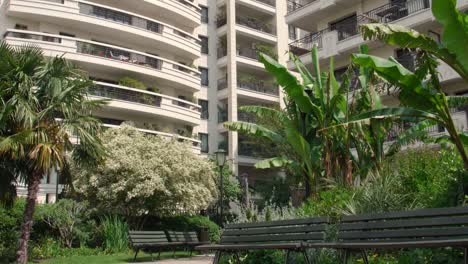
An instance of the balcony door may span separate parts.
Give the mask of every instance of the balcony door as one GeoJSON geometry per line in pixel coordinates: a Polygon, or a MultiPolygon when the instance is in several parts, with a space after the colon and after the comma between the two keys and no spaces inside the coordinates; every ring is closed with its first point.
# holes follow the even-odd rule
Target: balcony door
{"type": "Polygon", "coordinates": [[[338,40],[343,40],[358,34],[358,28],[357,15],[353,14],[337,21],[330,23],[330,29],[332,30],[336,30],[338,33],[338,40]]]}

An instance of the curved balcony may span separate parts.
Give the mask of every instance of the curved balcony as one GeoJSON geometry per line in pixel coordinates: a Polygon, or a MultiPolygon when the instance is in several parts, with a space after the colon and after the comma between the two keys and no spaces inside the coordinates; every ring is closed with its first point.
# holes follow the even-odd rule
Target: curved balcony
{"type": "MultiPolygon", "coordinates": [[[[171,140],[171,139],[175,139],[180,142],[189,142],[192,146],[192,150],[196,153],[201,153],[201,141],[196,139],[186,137],[174,134],[157,131],[145,129],[142,129],[138,128],[138,130],[144,133],[148,134],[155,135],[171,140]]],[[[116,128],[120,127],[119,125],[105,124],[103,124],[104,127],[109,128],[116,128]]]]}
{"type": "Polygon", "coordinates": [[[90,88],[89,92],[92,97],[111,99],[110,103],[106,107],[118,109],[124,112],[137,112],[145,114],[160,116],[159,118],[182,122],[192,125],[199,125],[201,119],[200,114],[201,107],[199,105],[173,97],[151,92],[123,86],[100,82],[96,82],[95,86],[90,88]]]}
{"type": "Polygon", "coordinates": [[[183,25],[192,28],[198,27],[201,23],[201,8],[189,0],[138,0],[126,1],[104,0],[100,0],[99,3],[110,6],[116,6],[121,9],[130,11],[143,15],[160,19],[167,21],[174,22],[174,24],[183,25]]]}
{"type": "Polygon", "coordinates": [[[158,84],[163,85],[181,87],[193,92],[199,90],[201,81],[199,71],[192,68],[160,57],[145,53],[102,43],[75,38],[37,32],[18,30],[7,30],[4,37],[7,42],[14,46],[33,45],[40,47],[49,56],[59,56],[63,55],[67,58],[76,62],[85,69],[91,71],[106,71],[111,73],[116,76],[125,76],[129,71],[141,78],[150,81],[156,79],[158,84]]]}
{"type": "Polygon", "coordinates": [[[194,59],[200,56],[201,48],[199,39],[194,37],[189,33],[172,26],[150,18],[107,6],[85,1],[75,0],[9,0],[8,10],[8,14],[26,19],[33,19],[65,26],[75,29],[79,24],[79,28],[90,30],[95,34],[101,37],[121,39],[121,41],[167,52],[176,53],[180,56],[185,56],[194,59]]]}

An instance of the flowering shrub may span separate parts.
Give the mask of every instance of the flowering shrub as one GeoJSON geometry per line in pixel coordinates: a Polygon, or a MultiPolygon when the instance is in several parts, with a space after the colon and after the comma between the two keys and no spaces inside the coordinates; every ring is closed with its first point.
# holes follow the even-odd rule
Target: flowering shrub
{"type": "Polygon", "coordinates": [[[94,168],[79,168],[73,164],[72,168],[75,176],[74,186],[77,192],[81,193],[98,207],[114,213],[135,217],[149,214],[162,215],[177,211],[183,211],[189,213],[195,213],[206,208],[216,199],[217,191],[213,164],[208,160],[192,152],[191,146],[187,143],[182,143],[175,140],[168,140],[157,136],[144,134],[133,127],[125,124],[119,128],[107,130],[101,137],[107,150],[107,158],[104,163],[94,168]]]}

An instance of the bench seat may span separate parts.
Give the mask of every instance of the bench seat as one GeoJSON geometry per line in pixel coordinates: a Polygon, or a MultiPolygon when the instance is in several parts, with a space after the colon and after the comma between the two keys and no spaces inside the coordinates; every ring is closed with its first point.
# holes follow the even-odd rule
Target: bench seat
{"type": "Polygon", "coordinates": [[[209,250],[223,250],[227,251],[234,250],[242,250],[265,249],[281,249],[285,250],[292,249],[298,249],[302,247],[304,245],[301,243],[274,243],[270,244],[266,243],[264,244],[232,244],[230,245],[216,244],[200,246],[196,247],[196,250],[204,251],[209,250]]]}
{"type": "Polygon", "coordinates": [[[392,249],[415,248],[426,248],[449,247],[461,247],[463,248],[468,247],[468,239],[463,239],[455,240],[451,239],[449,240],[435,240],[413,241],[380,241],[372,242],[374,241],[358,242],[341,242],[321,243],[317,243],[305,244],[302,246],[309,248],[321,248],[344,249],[392,249]]]}

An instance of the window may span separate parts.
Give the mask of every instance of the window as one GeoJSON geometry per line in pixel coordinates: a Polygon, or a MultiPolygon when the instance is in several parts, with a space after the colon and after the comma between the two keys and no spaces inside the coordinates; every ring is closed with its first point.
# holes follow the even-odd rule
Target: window
{"type": "Polygon", "coordinates": [[[209,84],[209,79],[208,70],[207,68],[199,67],[199,71],[201,72],[201,85],[204,86],[208,86],[209,84]]]}
{"type": "Polygon", "coordinates": [[[69,37],[76,37],[76,35],[64,32],[59,32],[59,35],[69,37]]]}
{"type": "Polygon", "coordinates": [[[296,27],[292,26],[293,25],[288,25],[289,39],[295,40],[297,37],[297,32],[296,27]]]}
{"type": "Polygon", "coordinates": [[[28,28],[28,26],[26,25],[20,24],[16,24],[15,27],[15,29],[20,30],[27,30],[28,28]]]}
{"type": "Polygon", "coordinates": [[[411,71],[414,71],[416,67],[416,60],[414,52],[408,49],[400,49],[396,50],[396,60],[406,68],[411,71]]]}
{"type": "Polygon", "coordinates": [[[198,133],[199,137],[199,139],[201,142],[201,152],[203,153],[207,153],[209,152],[208,135],[209,134],[203,133],[198,133]]]}
{"type": "Polygon", "coordinates": [[[201,50],[202,54],[207,54],[209,53],[208,42],[208,37],[204,36],[200,36],[199,34],[199,38],[201,41],[201,50]]]}
{"type": "Polygon", "coordinates": [[[209,118],[209,105],[207,100],[198,99],[198,103],[201,107],[201,119],[206,120],[209,118]]]}
{"type": "Polygon", "coordinates": [[[200,5],[201,11],[201,22],[203,23],[207,23],[209,22],[208,13],[208,7],[200,5]]]}

